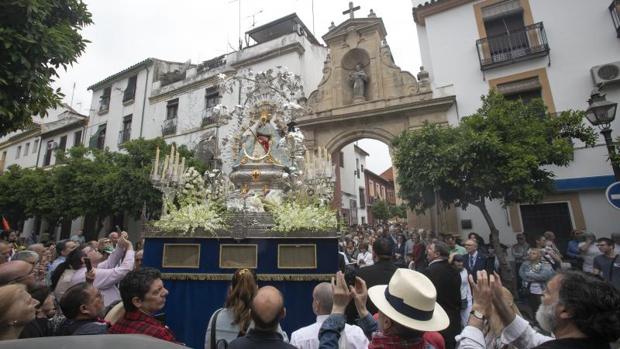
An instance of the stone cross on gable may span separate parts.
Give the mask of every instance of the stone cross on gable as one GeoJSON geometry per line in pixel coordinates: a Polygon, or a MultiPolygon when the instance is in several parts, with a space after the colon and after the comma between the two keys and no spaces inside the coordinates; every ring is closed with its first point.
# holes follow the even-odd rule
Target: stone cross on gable
{"type": "Polygon", "coordinates": [[[354,11],[356,11],[360,9],[360,6],[355,6],[354,8],[353,2],[349,2],[349,9],[344,11],[343,10],[343,14],[350,14],[350,18],[353,19],[354,19],[354,11]]]}

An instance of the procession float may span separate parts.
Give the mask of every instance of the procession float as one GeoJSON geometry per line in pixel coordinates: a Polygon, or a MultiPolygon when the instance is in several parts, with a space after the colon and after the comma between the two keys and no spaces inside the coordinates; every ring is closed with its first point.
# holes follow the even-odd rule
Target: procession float
{"type": "Polygon", "coordinates": [[[301,79],[281,68],[258,73],[248,72],[231,76],[220,75],[219,86],[223,93],[240,93],[242,103],[231,109],[220,105],[215,108],[216,118],[225,131],[221,144],[221,166],[200,173],[193,168],[186,168],[185,161],[174,148],[166,156],[157,151],[151,176],[152,184],[162,192],[163,202],[161,219],[148,223],[146,230],[144,264],[161,270],[169,293],[164,311],[166,324],[174,331],[178,339],[195,348],[203,347],[204,335],[210,315],[223,305],[233,272],[240,267],[256,270],[259,285],[272,284],[284,293],[287,315],[280,325],[289,333],[314,321],[311,305],[313,287],[319,282],[328,281],[337,270],[337,212],[330,207],[334,189],[333,168],[330,154],[323,148],[307,151],[302,133],[295,125],[295,119],[304,113],[301,79]]]}

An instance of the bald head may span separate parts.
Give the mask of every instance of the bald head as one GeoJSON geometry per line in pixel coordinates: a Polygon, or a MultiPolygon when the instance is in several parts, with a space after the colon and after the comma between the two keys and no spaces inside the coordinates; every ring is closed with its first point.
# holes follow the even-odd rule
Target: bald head
{"type": "Polygon", "coordinates": [[[41,256],[45,251],[45,247],[43,244],[39,243],[35,243],[28,246],[28,250],[31,251],[35,252],[41,256]]]}
{"type": "Polygon", "coordinates": [[[26,261],[20,260],[16,260],[1,264],[0,265],[0,287],[10,283],[18,283],[23,284],[29,287],[33,287],[35,283],[34,272],[33,274],[34,266],[26,261]]]}
{"type": "Polygon", "coordinates": [[[331,312],[333,304],[333,295],[332,284],[325,282],[319,284],[314,288],[313,293],[313,299],[316,305],[312,307],[315,311],[316,315],[329,315],[331,312]]]}
{"type": "Polygon", "coordinates": [[[268,330],[275,330],[279,322],[279,320],[283,318],[285,314],[283,297],[280,291],[274,287],[270,286],[265,286],[258,290],[252,302],[251,315],[257,329],[268,330]]]}
{"type": "Polygon", "coordinates": [[[116,232],[111,232],[108,236],[109,239],[115,244],[119,239],[119,234],[116,232]]]}

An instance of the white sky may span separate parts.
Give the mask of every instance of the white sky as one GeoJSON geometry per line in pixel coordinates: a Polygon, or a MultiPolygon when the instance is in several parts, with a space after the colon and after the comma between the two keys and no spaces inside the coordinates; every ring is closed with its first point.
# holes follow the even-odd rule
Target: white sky
{"type": "MultiPolygon", "coordinates": [[[[67,72],[62,72],[54,87],[60,87],[65,94],[65,102],[72,105],[77,110],[88,115],[91,101],[91,94],[87,87],[142,60],[151,57],[174,61],[184,62],[191,59],[192,63],[197,63],[231,51],[231,47],[237,47],[239,34],[239,1],[241,1],[241,34],[252,28],[253,15],[258,26],[295,12],[312,32],[314,23],[314,34],[320,43],[332,20],[337,25],[349,17],[341,12],[348,8],[348,0],[157,0],[85,0],[95,23],[82,31],[83,36],[90,41],[85,52],[67,72]],[[312,13],[314,1],[314,22],[312,13]]],[[[356,17],[366,17],[371,8],[384,22],[388,34],[387,40],[397,65],[415,75],[420,65],[420,57],[415,26],[412,16],[412,4],[410,0],[391,0],[387,1],[357,0],[354,6],[361,6],[361,10],[355,12],[356,17]]],[[[379,173],[389,167],[387,147],[379,141],[364,141],[359,144],[372,155],[367,164],[372,171],[379,173]]]]}

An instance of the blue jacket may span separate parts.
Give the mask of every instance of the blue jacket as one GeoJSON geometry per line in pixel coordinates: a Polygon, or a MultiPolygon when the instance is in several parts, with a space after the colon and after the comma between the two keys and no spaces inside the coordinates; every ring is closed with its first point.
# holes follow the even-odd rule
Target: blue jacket
{"type": "MultiPolygon", "coordinates": [[[[331,314],[322,325],[319,334],[319,349],[338,349],[339,347],[338,343],[341,333],[344,329],[345,325],[345,316],[342,314],[331,314]]],[[[358,319],[357,323],[362,329],[365,335],[370,339],[373,333],[377,331],[378,327],[377,323],[369,313],[363,318],[358,319]]]]}
{"type": "Polygon", "coordinates": [[[580,253],[579,246],[579,241],[575,240],[569,240],[568,245],[566,253],[567,256],[574,259],[578,259],[581,258],[580,253]]]}

